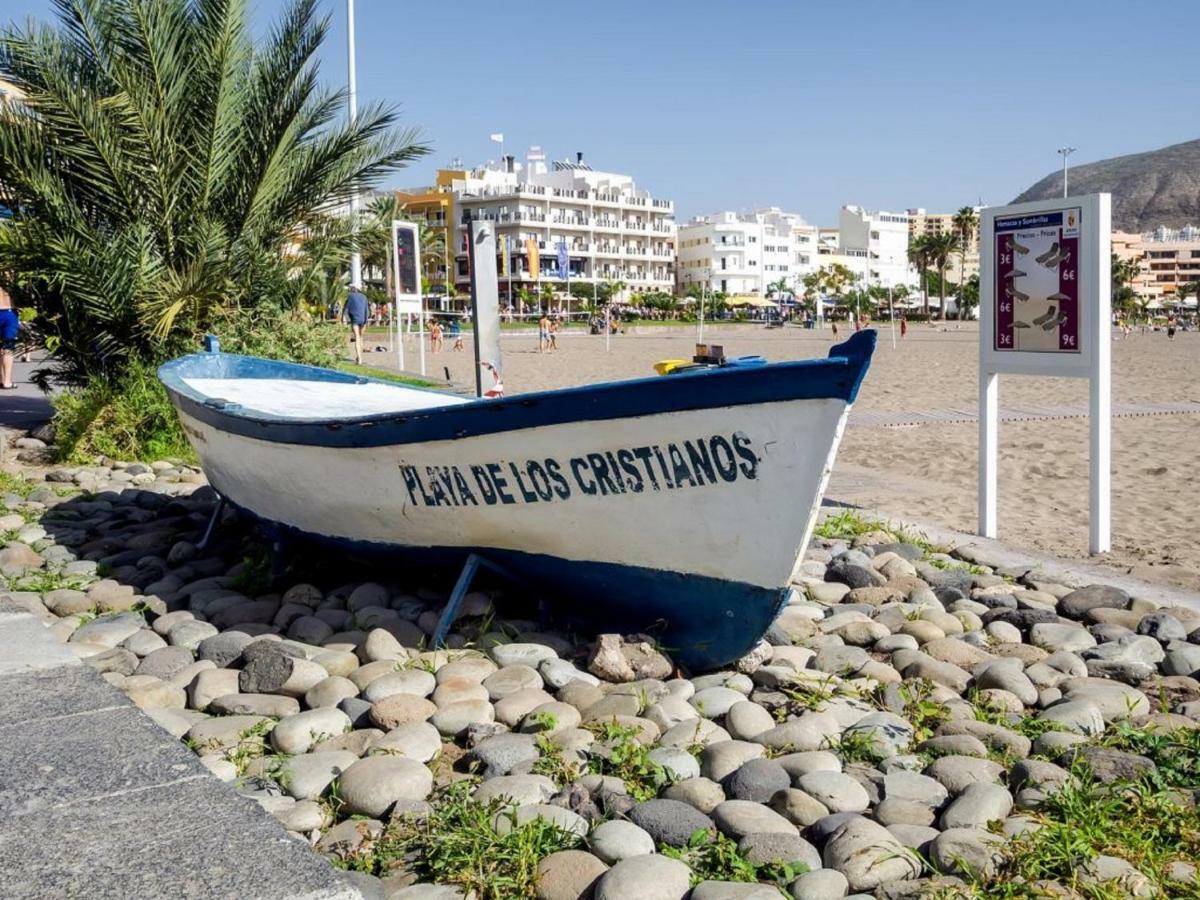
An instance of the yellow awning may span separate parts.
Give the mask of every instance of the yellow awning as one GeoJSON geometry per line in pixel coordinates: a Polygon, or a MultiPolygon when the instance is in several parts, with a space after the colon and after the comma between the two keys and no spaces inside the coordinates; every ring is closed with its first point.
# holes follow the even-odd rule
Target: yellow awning
{"type": "Polygon", "coordinates": [[[778,305],[775,301],[751,295],[737,295],[725,300],[725,305],[733,307],[743,306],[762,307],[774,307],[778,305]]]}

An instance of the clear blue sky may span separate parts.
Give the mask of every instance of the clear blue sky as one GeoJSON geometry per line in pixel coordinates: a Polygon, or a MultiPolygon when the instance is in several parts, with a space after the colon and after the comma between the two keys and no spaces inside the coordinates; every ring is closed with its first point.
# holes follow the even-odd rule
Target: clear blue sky
{"type": "MultiPolygon", "coordinates": [[[[834,224],[841,204],[950,211],[970,202],[1003,203],[1059,165],[1054,149],[1066,143],[1080,148],[1071,161],[1081,163],[1200,137],[1192,102],[1200,93],[1200,71],[1192,44],[1200,28],[1200,4],[1193,2],[1062,0],[1058,2],[893,2],[816,3],[809,0],[544,2],[357,0],[360,99],[400,103],[406,123],[418,125],[435,149],[431,157],[394,178],[395,185],[424,184],[456,155],[472,164],[497,155],[488,133],[504,132],[506,151],[520,156],[535,142],[557,159],[581,150],[595,167],[634,175],[641,186],[676,201],[679,220],[701,212],[778,204],[819,224],[834,224]]],[[[322,0],[332,19],[331,37],[322,53],[322,75],[331,82],[345,80],[344,0],[322,0]]],[[[49,0],[4,0],[0,19],[49,16],[49,0]]],[[[256,24],[266,24],[281,4],[278,0],[253,2],[256,24]]]]}

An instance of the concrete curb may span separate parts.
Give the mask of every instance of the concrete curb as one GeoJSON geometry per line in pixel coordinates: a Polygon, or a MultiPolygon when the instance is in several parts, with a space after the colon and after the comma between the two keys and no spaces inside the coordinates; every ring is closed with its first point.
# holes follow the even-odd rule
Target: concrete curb
{"type": "Polygon", "coordinates": [[[920,535],[931,543],[948,547],[955,556],[994,568],[1022,568],[1040,574],[1049,580],[1076,587],[1097,583],[1115,586],[1134,596],[1146,598],[1167,606],[1181,606],[1200,610],[1200,594],[1169,586],[1150,582],[1087,563],[1065,560],[1052,555],[1013,547],[999,541],[957,531],[827,499],[821,511],[821,519],[849,508],[865,517],[889,523],[894,527],[920,535]]]}
{"type": "Polygon", "coordinates": [[[0,599],[0,895],[7,900],[39,900],[46,897],[128,900],[132,898],[305,898],[309,900],[361,900],[362,895],[321,857],[288,836],[274,818],[212,776],[191,753],[54,638],[37,618],[11,601],[0,599]]]}

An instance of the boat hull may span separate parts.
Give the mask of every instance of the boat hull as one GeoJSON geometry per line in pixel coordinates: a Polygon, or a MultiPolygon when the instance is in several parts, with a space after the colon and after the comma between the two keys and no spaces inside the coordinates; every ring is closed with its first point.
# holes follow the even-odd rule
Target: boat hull
{"type": "Polygon", "coordinates": [[[181,418],[213,487],[231,502],[281,531],[360,552],[387,552],[424,562],[453,565],[474,552],[517,573],[560,602],[566,615],[623,631],[655,634],[678,661],[697,671],[731,662],[752,648],[781,610],[814,523],[860,371],[844,396],[803,396],[813,390],[728,391],[725,380],[706,406],[706,375],[667,376],[629,390],[631,415],[620,415],[620,402],[599,418],[586,390],[574,392],[577,416],[515,410],[520,427],[461,427],[441,437],[427,427],[410,429],[418,440],[389,440],[405,432],[364,428],[359,441],[347,440],[348,426],[315,433],[299,443],[293,422],[258,429],[172,390],[181,418]],[[674,380],[691,382],[692,407],[650,411],[638,406],[647,391],[674,380]]]}

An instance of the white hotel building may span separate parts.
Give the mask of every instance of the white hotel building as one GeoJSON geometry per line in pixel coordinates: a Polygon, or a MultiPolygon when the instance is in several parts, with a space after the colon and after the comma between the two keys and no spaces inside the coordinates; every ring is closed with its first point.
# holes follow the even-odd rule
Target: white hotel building
{"type": "Polygon", "coordinates": [[[709,291],[731,295],[754,294],[765,296],[771,287],[782,280],[796,294],[803,290],[803,276],[818,266],[818,230],[804,222],[800,216],[771,207],[744,214],[729,211],[698,217],[679,228],[678,253],[678,273],[679,291],[685,291],[696,284],[706,284],[709,291]]]}
{"type": "MultiPolygon", "coordinates": [[[[571,284],[622,281],[628,292],[674,292],[676,228],[673,203],[638,188],[631,176],[593,170],[578,153],[574,161],[548,161],[539,147],[531,147],[523,165],[510,156],[468,172],[451,182],[457,208],[452,241],[456,253],[455,282],[460,291],[469,290],[465,228],[460,221],[464,213],[495,223],[498,247],[507,237],[511,248],[513,294],[522,288],[533,289],[548,281],[559,287],[558,244],[567,242],[571,284]],[[539,263],[537,277],[531,271],[527,242],[536,240],[539,263]]],[[[501,269],[500,297],[507,297],[509,280],[501,269]]]]}
{"type": "Polygon", "coordinates": [[[883,286],[914,285],[917,281],[915,271],[908,261],[910,218],[907,214],[881,211],[869,211],[855,205],[847,205],[840,210],[838,233],[838,255],[846,258],[852,271],[861,278],[865,276],[867,286],[883,286]]]}

